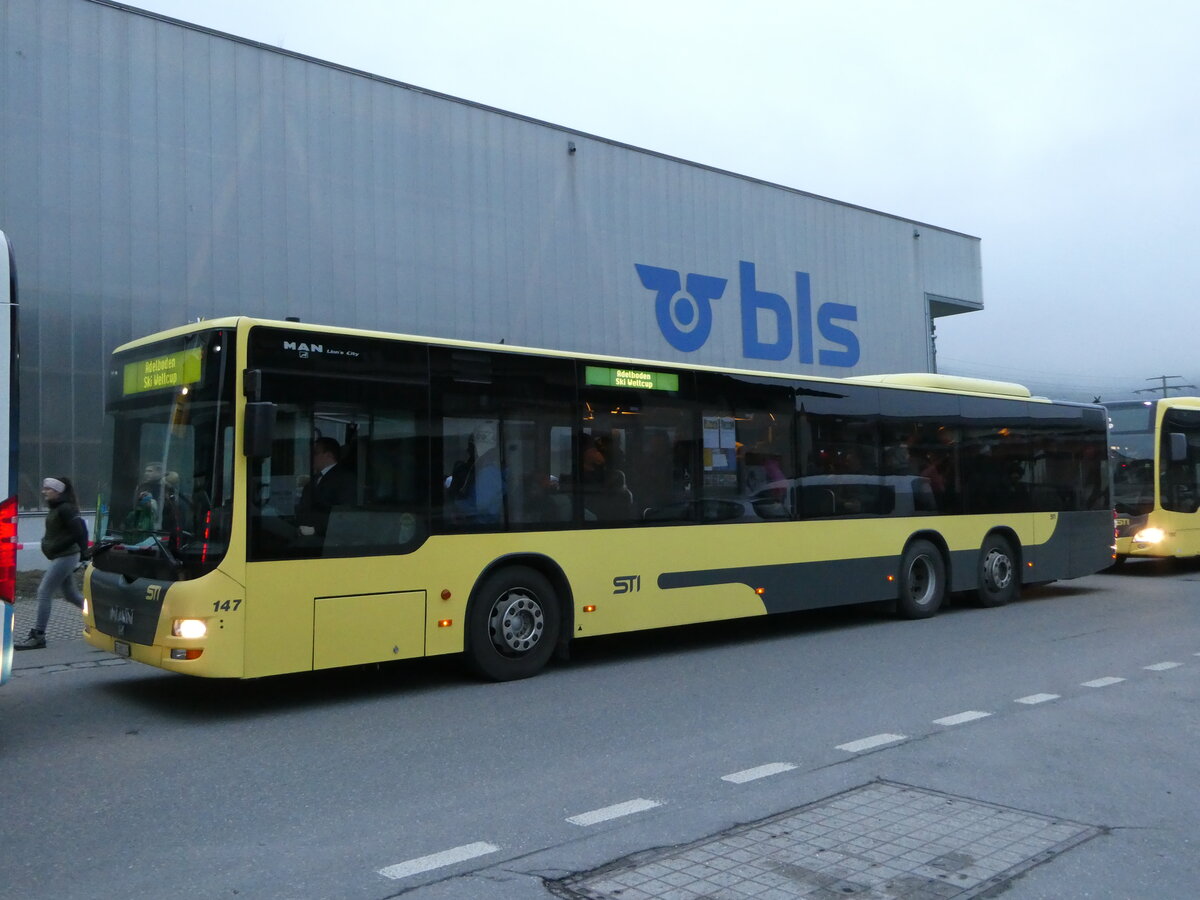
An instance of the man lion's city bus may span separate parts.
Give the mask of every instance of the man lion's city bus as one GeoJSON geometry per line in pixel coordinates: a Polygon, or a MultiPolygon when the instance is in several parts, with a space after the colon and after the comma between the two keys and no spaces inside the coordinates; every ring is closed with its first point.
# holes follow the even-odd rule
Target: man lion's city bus
{"type": "Polygon", "coordinates": [[[14,613],[16,574],[18,502],[19,391],[18,308],[16,272],[11,247],[4,234],[0,231],[0,371],[5,379],[5,387],[0,392],[0,440],[3,453],[0,457],[0,685],[10,678],[13,657],[14,613]]]}
{"type": "Polygon", "coordinates": [[[1118,564],[1129,558],[1167,558],[1200,556],[1200,397],[1173,397],[1156,400],[1114,402],[1106,404],[1110,422],[1110,447],[1113,471],[1113,497],[1117,526],[1116,557],[1118,564]]]}
{"type": "Polygon", "coordinates": [[[242,318],[195,323],[118,347],[108,374],[103,492],[83,623],[88,641],[98,648],[179,673],[244,678],[443,654],[462,654],[484,678],[503,680],[533,675],[573,639],[855,603],[889,602],[903,618],[931,617],[951,592],[968,592],[980,606],[998,606],[1016,598],[1022,585],[1091,574],[1111,564],[1112,531],[1104,408],[1036,399],[1018,385],[924,374],[831,379],[732,371],[242,318]]]}

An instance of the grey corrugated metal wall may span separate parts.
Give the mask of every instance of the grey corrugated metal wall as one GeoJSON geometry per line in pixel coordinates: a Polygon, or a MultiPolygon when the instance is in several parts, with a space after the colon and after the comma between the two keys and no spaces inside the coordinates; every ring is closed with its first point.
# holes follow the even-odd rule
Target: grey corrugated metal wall
{"type": "Polygon", "coordinates": [[[22,471],[27,503],[40,473],[75,474],[85,499],[96,482],[104,360],[110,349],[131,337],[203,316],[244,313],[622,355],[839,375],[928,368],[926,295],[981,303],[980,247],[974,238],[675,160],[93,0],[0,0],[0,223],[15,244],[23,299],[22,471]],[[740,261],[754,262],[758,289],[779,294],[795,307],[794,272],[810,273],[814,308],[827,301],[854,305],[860,358],[852,367],[745,358],[737,293],[740,261]],[[712,336],[698,351],[683,352],[668,344],[655,321],[655,298],[637,278],[636,263],[727,278],[730,286],[714,307],[712,336]]]}

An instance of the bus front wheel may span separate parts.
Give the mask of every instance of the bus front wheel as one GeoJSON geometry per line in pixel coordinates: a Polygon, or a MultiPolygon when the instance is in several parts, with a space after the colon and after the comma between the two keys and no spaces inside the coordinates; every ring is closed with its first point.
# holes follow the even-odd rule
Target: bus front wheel
{"type": "Polygon", "coordinates": [[[467,636],[467,658],[473,669],[482,676],[498,682],[530,677],[544,667],[554,650],[561,624],[561,611],[553,587],[542,574],[529,567],[514,566],[495,571],[478,586],[469,616],[467,636]]]}
{"type": "Polygon", "coordinates": [[[945,564],[940,552],[931,542],[924,540],[915,540],[908,546],[901,560],[900,577],[900,587],[897,608],[901,616],[910,619],[926,618],[935,614],[942,604],[945,591],[945,564]]]}
{"type": "Polygon", "coordinates": [[[1020,590],[1019,567],[1011,543],[1005,538],[998,535],[992,535],[984,543],[980,551],[978,576],[977,603],[983,607],[998,607],[1016,599],[1020,590]]]}

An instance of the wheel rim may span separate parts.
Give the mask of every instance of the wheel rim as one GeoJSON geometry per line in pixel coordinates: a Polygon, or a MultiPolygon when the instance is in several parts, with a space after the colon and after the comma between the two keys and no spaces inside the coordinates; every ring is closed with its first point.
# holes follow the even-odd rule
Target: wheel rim
{"type": "Polygon", "coordinates": [[[995,590],[1002,591],[1009,587],[1013,579],[1013,564],[1008,555],[997,549],[991,549],[984,559],[984,577],[989,586],[995,590]]]}
{"type": "Polygon", "coordinates": [[[927,556],[922,555],[915,558],[910,564],[907,574],[907,587],[909,597],[916,606],[925,606],[932,602],[936,588],[936,576],[930,561],[927,556]]]}
{"type": "Polygon", "coordinates": [[[492,643],[501,652],[507,655],[522,655],[533,649],[540,641],[544,633],[545,621],[543,609],[533,592],[523,588],[514,588],[499,597],[493,605],[489,618],[489,630],[492,643]]]}

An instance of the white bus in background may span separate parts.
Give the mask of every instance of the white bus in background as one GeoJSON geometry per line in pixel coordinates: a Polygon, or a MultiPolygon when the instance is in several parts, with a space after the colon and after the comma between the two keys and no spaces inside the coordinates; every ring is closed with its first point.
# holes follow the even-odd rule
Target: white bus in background
{"type": "Polygon", "coordinates": [[[4,233],[0,231],[0,371],[3,375],[5,387],[0,393],[0,447],[5,452],[0,452],[0,685],[8,680],[12,665],[17,546],[17,492],[19,432],[18,337],[18,313],[16,271],[11,248],[4,233]]]}

